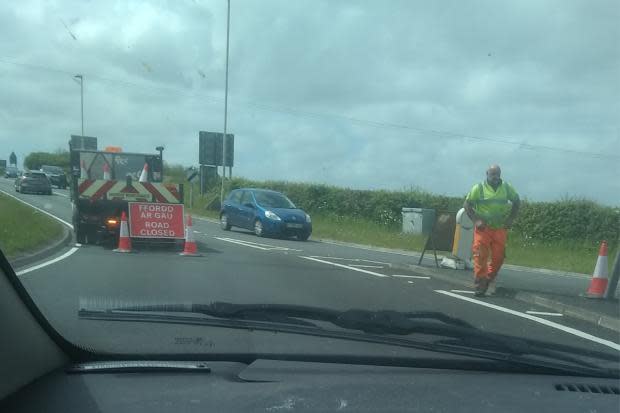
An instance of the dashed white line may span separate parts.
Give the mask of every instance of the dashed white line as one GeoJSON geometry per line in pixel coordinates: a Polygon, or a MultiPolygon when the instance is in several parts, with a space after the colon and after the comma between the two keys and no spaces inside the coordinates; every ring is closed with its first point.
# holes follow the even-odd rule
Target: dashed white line
{"type": "Polygon", "coordinates": [[[327,256],[314,256],[314,255],[311,257],[315,258],[333,260],[339,260],[357,262],[362,262],[378,264],[385,265],[390,265],[390,263],[378,261],[364,259],[352,258],[329,257],[327,256]]]}
{"type": "Polygon", "coordinates": [[[414,283],[413,281],[407,281],[407,283],[411,284],[415,284],[414,283]]]}
{"type": "Polygon", "coordinates": [[[431,279],[431,277],[429,276],[425,276],[407,275],[397,274],[393,274],[392,277],[406,278],[423,279],[431,279]]]}
{"type": "Polygon", "coordinates": [[[467,290],[454,290],[454,289],[450,291],[454,293],[467,294],[475,294],[475,291],[467,290]]]}
{"type": "Polygon", "coordinates": [[[248,241],[231,238],[223,237],[212,237],[219,240],[249,247],[267,251],[292,251],[301,252],[302,250],[297,249],[293,249],[285,247],[275,246],[267,244],[256,243],[248,241]]]}
{"type": "Polygon", "coordinates": [[[579,337],[611,348],[620,351],[620,345],[610,341],[589,334],[576,329],[559,324],[545,319],[528,314],[520,312],[503,307],[450,292],[442,290],[434,290],[438,293],[479,305],[499,311],[527,319],[565,332],[579,337]]]}
{"type": "Polygon", "coordinates": [[[365,265],[355,264],[351,264],[350,266],[358,268],[383,268],[383,266],[371,265],[365,265]]]}
{"type": "Polygon", "coordinates": [[[528,314],[537,315],[548,316],[552,316],[561,317],[564,315],[560,313],[545,312],[537,311],[533,311],[529,310],[525,312],[528,314]]]}
{"type": "Polygon", "coordinates": [[[378,273],[367,270],[346,265],[331,262],[312,257],[304,256],[300,256],[300,258],[301,258],[318,262],[330,265],[355,271],[360,272],[379,277],[390,277],[387,275],[378,273]]]}
{"type": "Polygon", "coordinates": [[[54,195],[58,195],[66,198],[69,198],[69,196],[55,191],[54,192],[53,191],[54,195]]]}
{"type": "Polygon", "coordinates": [[[242,241],[229,238],[215,237],[214,238],[219,240],[236,244],[248,247],[267,251],[271,249],[252,244],[246,243],[242,241]]]}

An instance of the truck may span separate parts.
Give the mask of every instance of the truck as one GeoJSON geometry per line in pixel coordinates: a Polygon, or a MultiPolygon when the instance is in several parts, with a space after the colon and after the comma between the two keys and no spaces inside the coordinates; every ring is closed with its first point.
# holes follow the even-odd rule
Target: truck
{"type": "MultiPolygon", "coordinates": [[[[71,170],[70,197],[73,209],[72,220],[74,229],[75,241],[82,244],[99,243],[118,239],[123,214],[130,216],[130,204],[134,203],[142,205],[157,204],[161,206],[165,204],[172,209],[174,205],[184,205],[183,184],[163,183],[163,162],[161,154],[126,153],[119,147],[107,147],[104,151],[79,149],[70,145],[70,160],[71,170]]],[[[156,237],[148,236],[143,240],[154,241],[178,241],[179,236],[173,237],[156,237]]]]}

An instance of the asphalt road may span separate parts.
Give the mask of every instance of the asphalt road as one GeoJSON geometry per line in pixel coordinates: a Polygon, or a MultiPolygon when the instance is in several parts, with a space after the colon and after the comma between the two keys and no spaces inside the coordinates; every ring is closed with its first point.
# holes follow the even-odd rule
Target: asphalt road
{"type": "MultiPolygon", "coordinates": [[[[505,297],[474,298],[471,291],[432,277],[408,271],[392,270],[388,264],[418,262],[413,256],[369,249],[312,241],[302,242],[294,240],[259,238],[244,230],[222,231],[217,224],[201,219],[194,219],[194,231],[203,257],[183,257],[171,250],[143,246],[131,254],[119,254],[103,246],[72,246],[39,264],[17,269],[21,280],[43,312],[60,333],[72,341],[98,343],[92,338],[105,333],[96,323],[77,319],[80,300],[97,300],[113,304],[142,302],[163,303],[228,301],[238,303],[286,303],[342,309],[358,308],[409,311],[439,311],[465,320],[481,329],[617,353],[620,349],[620,337],[612,331],[558,315],[547,310],[505,297]]],[[[71,207],[67,191],[54,189],[54,196],[24,195],[13,192],[12,180],[0,179],[0,189],[71,223],[71,207]]],[[[534,272],[526,275],[542,283],[569,284],[568,288],[575,288],[571,276],[561,280],[544,278],[544,274],[534,272]]],[[[511,278],[509,270],[499,276],[511,278]]]]}

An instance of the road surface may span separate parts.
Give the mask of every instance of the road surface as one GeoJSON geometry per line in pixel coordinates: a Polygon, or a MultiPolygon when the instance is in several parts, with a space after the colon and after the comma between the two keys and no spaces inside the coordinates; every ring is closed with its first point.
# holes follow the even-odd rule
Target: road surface
{"type": "MultiPolygon", "coordinates": [[[[460,318],[484,330],[566,344],[610,352],[619,352],[620,336],[609,330],[552,313],[545,309],[504,297],[475,298],[470,290],[426,275],[391,269],[389,264],[418,262],[413,256],[314,241],[301,242],[294,240],[259,238],[245,230],[222,231],[216,223],[197,218],[193,221],[195,234],[203,257],[183,257],[171,250],[143,248],[132,254],[116,254],[109,248],[93,245],[76,247],[72,245],[41,263],[17,270],[23,284],[55,328],[71,341],[86,342],[89,335],[103,334],[95,328],[84,328],[84,320],[78,320],[77,313],[80,299],[114,299],[118,302],[184,302],[207,303],[214,301],[228,301],[238,303],[268,303],[295,304],[342,309],[357,308],[408,311],[436,311],[460,318]]],[[[67,222],[71,223],[71,206],[67,191],[54,189],[53,196],[18,194],[13,190],[12,181],[0,177],[0,189],[67,222]]],[[[525,275],[543,285],[554,284],[557,288],[576,289],[588,281],[571,277],[551,279],[543,274],[533,272],[525,275]]],[[[510,280],[510,270],[499,275],[510,280]]]]}

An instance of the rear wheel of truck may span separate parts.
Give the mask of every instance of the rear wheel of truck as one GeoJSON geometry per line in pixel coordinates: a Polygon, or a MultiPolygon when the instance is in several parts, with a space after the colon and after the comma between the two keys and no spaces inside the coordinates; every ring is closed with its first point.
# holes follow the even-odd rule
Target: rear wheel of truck
{"type": "Polygon", "coordinates": [[[79,225],[74,225],[74,228],[75,242],[81,244],[86,244],[87,242],[86,231],[83,225],[77,224],[79,225]]]}
{"type": "Polygon", "coordinates": [[[86,244],[86,231],[85,224],[80,223],[80,217],[76,207],[74,205],[72,219],[74,234],[75,242],[81,244],[86,244]]]}

